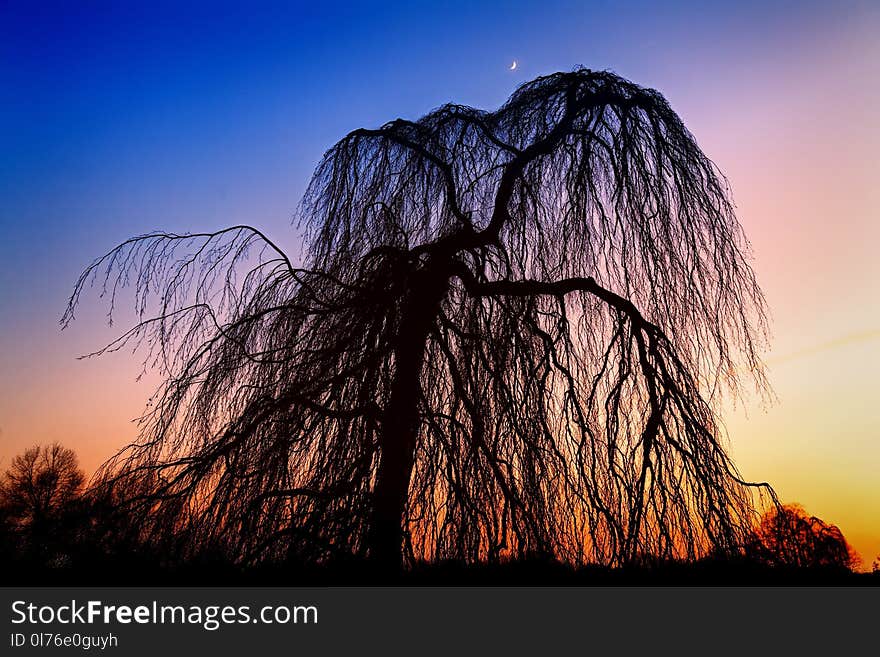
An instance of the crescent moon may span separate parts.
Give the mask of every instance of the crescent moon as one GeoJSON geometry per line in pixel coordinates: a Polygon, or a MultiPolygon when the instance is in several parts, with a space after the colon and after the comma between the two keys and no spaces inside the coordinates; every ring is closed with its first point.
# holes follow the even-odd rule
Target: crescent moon
{"type": "Polygon", "coordinates": [[[516,60],[514,60],[511,65],[509,69],[510,71],[516,70],[517,66],[518,65],[516,60]]]}

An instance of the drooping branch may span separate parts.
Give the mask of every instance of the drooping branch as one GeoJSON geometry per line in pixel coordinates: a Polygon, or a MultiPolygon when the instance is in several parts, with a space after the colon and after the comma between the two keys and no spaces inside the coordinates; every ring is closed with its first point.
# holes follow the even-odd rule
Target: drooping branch
{"type": "MultiPolygon", "coordinates": [[[[593,278],[573,278],[550,282],[529,280],[478,282],[466,267],[456,269],[468,298],[487,301],[506,309],[510,300],[521,301],[526,312],[535,311],[536,297],[543,295],[558,300],[558,315],[546,307],[528,321],[516,320],[540,336],[544,356],[528,368],[532,374],[543,365],[560,373],[562,390],[557,392],[543,380],[539,387],[543,393],[572,405],[568,412],[545,424],[556,412],[548,406],[531,411],[541,419],[538,428],[548,441],[543,449],[555,454],[564,475],[565,498],[583,490],[591,491],[576,513],[589,517],[591,540],[603,535],[623,563],[644,553],[666,555],[696,555],[704,541],[742,543],[748,530],[752,495],[762,491],[773,500],[773,491],[764,484],[748,484],[741,479],[716,438],[713,412],[699,397],[698,386],[676,355],[673,345],[658,326],[646,320],[630,301],[598,285],[593,278]],[[582,358],[586,335],[572,336],[564,295],[590,295],[606,306],[617,324],[591,387],[583,393],[577,370],[596,358],[582,358]],[[665,470],[677,459],[684,459],[699,487],[694,497],[708,504],[705,508],[687,508],[708,521],[703,528],[709,535],[700,537],[666,516],[670,504],[683,504],[684,496],[674,503],[668,498],[675,497],[675,480],[666,480],[665,470]],[[603,424],[609,445],[623,438],[630,443],[632,475],[620,471],[615,456],[608,456],[608,479],[627,502],[616,512],[611,499],[601,502],[610,493],[595,479],[601,466],[593,459],[588,468],[573,454],[594,453],[601,444],[596,440],[603,424]],[[622,360],[633,365],[619,374],[608,391],[600,421],[590,419],[602,389],[603,370],[615,343],[626,348],[622,360]],[[720,537],[732,514],[743,514],[738,532],[720,537]],[[577,429],[568,446],[559,438],[561,421],[577,429]],[[556,317],[557,328],[542,329],[540,315],[556,317]],[[633,428],[621,436],[616,423],[624,421],[633,428]],[[633,386],[627,399],[618,392],[629,381],[633,386]],[[590,508],[602,512],[593,517],[590,508]]],[[[457,396],[463,400],[472,428],[481,416],[492,417],[498,411],[476,411],[477,398],[486,394],[486,388],[476,386],[469,394],[459,375],[450,374],[457,396]]],[[[513,473],[502,474],[484,447],[488,468],[511,508],[516,507],[518,479],[513,473]]],[[[448,344],[441,349],[451,367],[461,366],[457,359],[473,357],[471,349],[454,356],[448,344]]],[[[564,512],[550,507],[535,513],[531,521],[539,523],[547,514],[558,516],[564,512]]],[[[537,544],[557,554],[567,549],[541,538],[537,544]]],[[[508,389],[501,404],[522,403],[522,393],[512,395],[508,389]]],[[[480,330],[457,334],[463,340],[479,340],[480,330]]],[[[527,413],[517,420],[521,428],[535,422],[527,413]]],[[[485,439],[472,436],[471,440],[483,446],[485,439]]],[[[486,307],[477,301],[474,306],[479,313],[486,307]]],[[[479,518],[471,518],[469,525],[482,523],[479,518]]],[[[570,533],[567,540],[578,542],[570,533]]]]}

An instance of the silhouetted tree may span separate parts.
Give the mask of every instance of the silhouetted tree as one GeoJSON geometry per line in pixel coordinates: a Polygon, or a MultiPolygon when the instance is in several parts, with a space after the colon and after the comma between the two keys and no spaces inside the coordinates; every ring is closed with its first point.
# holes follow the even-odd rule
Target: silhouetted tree
{"type": "Polygon", "coordinates": [[[397,119],[379,128],[354,130],[324,155],[298,212],[307,233],[302,268],[260,230],[242,225],[200,234],[151,233],[130,239],[90,265],[76,284],[63,324],[70,322],[84,287],[97,283],[110,298],[111,315],[119,288],[132,285],[140,323],[97,354],[144,342],[167,380],[142,419],[142,438],[104,467],[108,483],[126,481],[146,525],[160,533],[186,530],[208,542],[220,540],[240,559],[256,559],[285,554],[314,561],[342,554],[371,557],[389,568],[414,559],[494,560],[531,554],[577,562],[624,563],[637,554],[692,557],[707,549],[736,550],[750,534],[758,489],[740,479],[724,450],[712,404],[722,389],[739,390],[739,372],[764,385],[756,345],[764,335],[763,302],[724,180],[661,95],[607,72],[580,70],[541,77],[522,86],[494,113],[448,104],[415,121],[397,119]]]}
{"type": "Polygon", "coordinates": [[[789,504],[769,510],[764,516],[755,532],[748,551],[749,555],[771,565],[798,568],[845,568],[851,570],[858,566],[860,559],[837,526],[826,523],[817,517],[811,516],[798,504],[789,504]]]}
{"type": "Polygon", "coordinates": [[[0,482],[0,510],[3,516],[4,534],[14,542],[13,550],[19,556],[42,561],[56,554],[58,546],[68,540],[73,506],[82,492],[85,476],[78,464],[78,459],[73,451],[56,443],[45,446],[36,446],[15,457],[0,482]]]}
{"type": "Polygon", "coordinates": [[[76,455],[73,451],[56,443],[46,446],[36,446],[15,457],[4,475],[0,489],[4,505],[11,517],[26,525],[35,525],[58,516],[82,491],[86,476],[79,467],[76,455]]]}

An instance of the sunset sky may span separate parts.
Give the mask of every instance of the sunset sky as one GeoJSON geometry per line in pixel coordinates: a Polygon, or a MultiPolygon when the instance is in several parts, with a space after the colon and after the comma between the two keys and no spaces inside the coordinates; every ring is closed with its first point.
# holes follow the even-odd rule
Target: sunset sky
{"type": "Polygon", "coordinates": [[[731,183],[738,215],[753,245],[754,266],[771,310],[772,348],[765,356],[776,399],[764,404],[754,397],[724,411],[732,455],[747,479],[771,481],[784,501],[800,502],[809,512],[839,526],[868,566],[880,553],[880,216],[880,4],[873,2],[732,2],[710,9],[702,3],[542,2],[355,5],[332,9],[312,3],[279,7],[258,2],[183,11],[176,3],[87,4],[88,9],[37,8],[35,3],[4,3],[0,11],[0,353],[0,469],[28,445],[58,441],[75,449],[88,472],[137,436],[133,422],[158,380],[149,374],[137,382],[141,359],[127,352],[77,361],[118,335],[125,325],[105,326],[106,305],[91,294],[71,327],[60,332],[58,321],[78,274],[89,262],[129,236],[160,228],[183,233],[248,222],[296,255],[299,246],[289,220],[323,150],[354,127],[379,125],[395,117],[415,118],[447,101],[494,109],[520,84],[536,76],[581,65],[615,72],[663,93],[731,183]]]}

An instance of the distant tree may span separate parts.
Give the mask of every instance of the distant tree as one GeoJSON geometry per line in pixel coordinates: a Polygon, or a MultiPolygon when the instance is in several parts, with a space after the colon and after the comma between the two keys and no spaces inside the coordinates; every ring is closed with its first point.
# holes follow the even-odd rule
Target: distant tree
{"type": "Polygon", "coordinates": [[[850,546],[839,528],[807,513],[799,504],[788,504],[772,510],[765,514],[750,543],[749,554],[771,565],[800,568],[835,567],[853,570],[859,565],[860,560],[854,549],[850,546]]]}
{"type": "Polygon", "coordinates": [[[764,332],[764,301],[747,260],[747,244],[733,211],[726,182],[661,95],[607,72],[580,70],[541,77],[524,85],[496,112],[448,104],[414,122],[398,119],[378,128],[354,130],[326,153],[305,195],[299,218],[308,231],[302,268],[260,230],[244,225],[198,234],[153,233],[130,239],[93,263],[78,280],[62,324],[70,322],[84,288],[98,282],[114,309],[119,288],[133,286],[140,323],[99,353],[145,342],[167,380],[143,417],[141,440],[105,465],[106,481],[123,485],[152,534],[186,532],[210,545],[219,541],[242,560],[288,555],[314,561],[342,554],[370,557],[389,569],[416,559],[494,560],[525,555],[547,555],[573,562],[626,563],[639,554],[692,557],[710,548],[732,552],[750,535],[758,489],[742,480],[725,452],[713,404],[723,387],[739,390],[741,372],[764,385],[756,348],[764,332]]]}
{"type": "Polygon", "coordinates": [[[3,505],[11,517],[20,524],[34,526],[56,517],[82,492],[85,476],[78,464],[78,459],[73,451],[56,443],[46,446],[36,446],[15,457],[3,477],[0,489],[3,505]]]}
{"type": "Polygon", "coordinates": [[[55,443],[47,446],[36,446],[15,457],[0,480],[0,510],[4,548],[8,558],[27,562],[32,565],[59,565],[59,561],[67,558],[78,537],[78,531],[84,520],[81,499],[85,477],[72,450],[55,443]]]}

